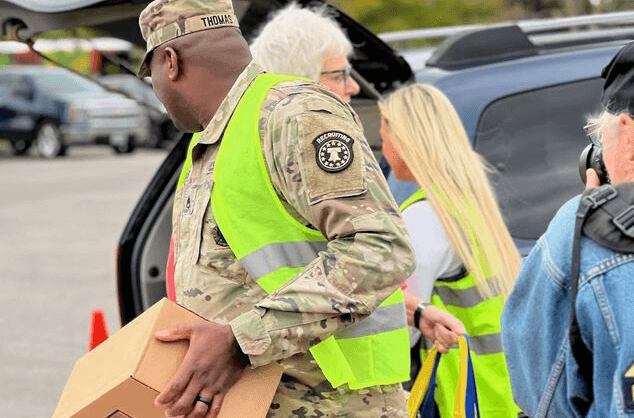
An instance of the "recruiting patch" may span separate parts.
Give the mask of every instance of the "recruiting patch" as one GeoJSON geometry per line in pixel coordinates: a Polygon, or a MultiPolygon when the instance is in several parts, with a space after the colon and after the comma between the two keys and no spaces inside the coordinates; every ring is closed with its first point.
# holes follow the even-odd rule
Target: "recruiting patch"
{"type": "Polygon", "coordinates": [[[625,406],[626,412],[634,412],[634,362],[625,373],[623,376],[623,393],[625,402],[625,406]]]}
{"type": "Polygon", "coordinates": [[[352,162],[354,158],[353,147],[354,141],[351,137],[344,133],[339,131],[328,131],[317,136],[312,142],[316,151],[315,155],[317,164],[323,171],[334,173],[345,170],[352,162]]]}

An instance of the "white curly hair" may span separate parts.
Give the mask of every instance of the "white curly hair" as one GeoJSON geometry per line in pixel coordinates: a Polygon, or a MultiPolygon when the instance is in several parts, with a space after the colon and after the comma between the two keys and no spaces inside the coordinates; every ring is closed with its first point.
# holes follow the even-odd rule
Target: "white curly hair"
{"type": "Polygon", "coordinates": [[[325,4],[315,8],[303,8],[294,2],[273,14],[269,21],[262,26],[250,46],[254,61],[262,65],[265,69],[276,73],[306,77],[313,80],[317,81],[325,58],[329,53],[341,53],[349,57],[353,52],[353,46],[342,29],[335,20],[325,4]]]}
{"type": "Polygon", "coordinates": [[[602,145],[603,139],[603,135],[606,131],[608,129],[618,126],[619,118],[620,114],[625,114],[631,118],[633,116],[626,110],[622,111],[617,114],[613,113],[606,109],[603,109],[600,113],[588,116],[587,116],[584,128],[594,144],[602,145]]]}

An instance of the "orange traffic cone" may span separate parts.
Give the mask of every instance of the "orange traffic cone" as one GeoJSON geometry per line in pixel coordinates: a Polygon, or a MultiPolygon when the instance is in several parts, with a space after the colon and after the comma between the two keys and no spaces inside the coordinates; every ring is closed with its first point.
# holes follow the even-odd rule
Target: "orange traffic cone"
{"type": "Polygon", "coordinates": [[[92,310],[91,321],[91,326],[89,346],[89,351],[93,349],[108,338],[108,334],[107,327],[105,320],[105,316],[103,311],[99,309],[92,310]]]}

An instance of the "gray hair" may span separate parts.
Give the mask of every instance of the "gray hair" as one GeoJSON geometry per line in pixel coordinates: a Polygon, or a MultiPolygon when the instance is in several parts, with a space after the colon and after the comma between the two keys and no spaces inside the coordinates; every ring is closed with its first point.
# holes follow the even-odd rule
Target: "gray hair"
{"type": "Polygon", "coordinates": [[[265,69],[276,73],[306,77],[317,82],[323,61],[328,53],[341,53],[349,57],[353,51],[353,46],[344,32],[337,23],[325,5],[315,8],[303,8],[295,3],[291,3],[286,7],[275,13],[272,17],[259,31],[258,35],[253,40],[250,46],[254,61],[260,63],[265,69]]]}
{"type": "Polygon", "coordinates": [[[602,144],[602,136],[606,129],[614,126],[618,124],[620,114],[624,113],[631,117],[627,111],[623,111],[618,114],[612,113],[606,109],[597,114],[591,115],[586,118],[586,123],[584,128],[590,137],[593,143],[600,145],[602,144]]]}

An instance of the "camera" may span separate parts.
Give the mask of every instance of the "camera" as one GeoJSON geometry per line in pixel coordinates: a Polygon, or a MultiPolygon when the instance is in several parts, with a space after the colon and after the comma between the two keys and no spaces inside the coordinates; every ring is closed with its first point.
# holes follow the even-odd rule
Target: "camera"
{"type": "Polygon", "coordinates": [[[603,161],[603,151],[601,147],[592,143],[585,147],[580,156],[579,163],[579,174],[583,183],[586,184],[586,170],[589,168],[593,168],[598,175],[601,184],[609,183],[608,174],[603,161]]]}

